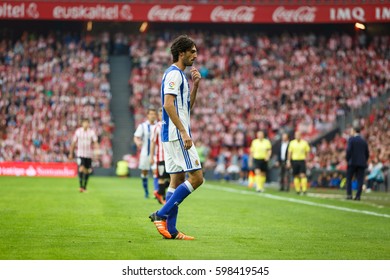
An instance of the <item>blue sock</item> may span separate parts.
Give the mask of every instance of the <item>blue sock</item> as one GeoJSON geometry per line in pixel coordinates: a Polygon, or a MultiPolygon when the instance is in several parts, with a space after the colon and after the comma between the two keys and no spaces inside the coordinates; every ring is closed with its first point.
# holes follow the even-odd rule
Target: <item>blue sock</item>
{"type": "Polygon", "coordinates": [[[145,197],[148,197],[149,194],[148,189],[148,178],[146,177],[141,177],[142,179],[142,185],[144,189],[145,193],[145,197]]]}
{"type": "MultiPolygon", "coordinates": [[[[168,231],[172,234],[177,233],[178,231],[176,228],[177,217],[178,213],[178,206],[174,205],[176,206],[171,210],[167,219],[167,225],[168,231]]],[[[174,193],[168,190],[166,197],[166,201],[168,201],[172,196],[173,194],[174,193]]]]}
{"type": "Polygon", "coordinates": [[[159,187],[158,178],[156,177],[153,178],[154,187],[154,191],[158,191],[159,189],[159,187]]]}
{"type": "Polygon", "coordinates": [[[157,213],[158,216],[163,217],[167,217],[175,206],[177,207],[190,193],[194,190],[191,184],[187,181],[185,181],[185,182],[178,186],[177,188],[171,197],[166,203],[157,213]]]}

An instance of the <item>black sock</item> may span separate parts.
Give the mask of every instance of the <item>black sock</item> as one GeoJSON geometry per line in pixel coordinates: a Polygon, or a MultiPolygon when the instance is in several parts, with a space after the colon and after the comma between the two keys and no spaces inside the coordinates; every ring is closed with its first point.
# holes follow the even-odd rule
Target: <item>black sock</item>
{"type": "Polygon", "coordinates": [[[89,173],[84,173],[84,183],[83,188],[86,189],[89,176],[89,173]]]}
{"type": "Polygon", "coordinates": [[[165,193],[167,188],[168,188],[169,184],[169,182],[165,182],[163,183],[159,183],[159,188],[158,193],[164,197],[165,197],[165,193]]]}
{"type": "Polygon", "coordinates": [[[79,179],[80,187],[83,187],[83,178],[84,176],[83,175],[85,174],[79,171],[78,174],[79,179]]]}
{"type": "Polygon", "coordinates": [[[163,196],[164,196],[165,192],[164,183],[160,183],[158,184],[159,188],[157,193],[163,196]]]}

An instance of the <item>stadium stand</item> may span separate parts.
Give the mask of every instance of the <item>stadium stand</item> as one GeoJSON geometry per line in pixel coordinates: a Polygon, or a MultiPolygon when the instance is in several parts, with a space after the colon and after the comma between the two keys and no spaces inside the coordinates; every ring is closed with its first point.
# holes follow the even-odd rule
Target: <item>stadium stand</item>
{"type": "Polygon", "coordinates": [[[82,117],[89,117],[92,121],[92,126],[97,133],[100,144],[100,150],[93,163],[94,166],[110,167],[112,155],[111,138],[113,128],[109,106],[111,96],[109,83],[107,77],[110,72],[107,49],[104,44],[90,36],[79,38],[65,34],[52,34],[45,36],[25,32],[16,42],[3,37],[0,42],[0,161],[20,161],[61,162],[66,161],[72,136],[82,117]]]}

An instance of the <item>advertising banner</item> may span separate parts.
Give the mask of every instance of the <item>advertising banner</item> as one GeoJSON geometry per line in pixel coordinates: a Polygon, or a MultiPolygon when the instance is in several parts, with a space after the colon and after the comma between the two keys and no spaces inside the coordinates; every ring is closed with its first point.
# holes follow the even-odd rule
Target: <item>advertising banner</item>
{"type": "Polygon", "coordinates": [[[73,177],[77,176],[77,167],[76,163],[49,163],[27,162],[0,162],[0,176],[18,176],[41,177],[73,177]]]}
{"type": "Polygon", "coordinates": [[[149,4],[135,3],[131,4],[110,2],[106,3],[54,2],[5,1],[0,3],[0,19],[45,20],[120,21],[145,21],[158,22],[229,23],[324,23],[373,22],[390,22],[390,4],[333,5],[296,6],[268,5],[226,5],[204,4],[149,4]]]}

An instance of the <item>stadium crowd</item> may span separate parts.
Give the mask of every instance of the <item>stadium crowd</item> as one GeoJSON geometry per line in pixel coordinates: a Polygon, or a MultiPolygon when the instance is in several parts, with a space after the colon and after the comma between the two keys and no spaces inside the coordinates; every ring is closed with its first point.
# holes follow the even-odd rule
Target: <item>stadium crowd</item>
{"type": "MultiPolygon", "coordinates": [[[[199,51],[197,59],[194,64],[199,70],[204,78],[198,94],[197,103],[193,111],[192,134],[194,139],[202,141],[210,150],[209,157],[216,159],[222,147],[247,147],[258,129],[266,130],[270,139],[283,130],[296,129],[302,131],[305,139],[310,139],[319,132],[329,129],[337,116],[351,109],[358,108],[363,104],[387,91],[390,87],[389,36],[375,37],[369,40],[365,35],[353,37],[346,34],[334,34],[328,37],[313,34],[299,35],[286,33],[274,36],[260,35],[254,33],[226,35],[220,33],[192,32],[190,36],[195,40],[199,51]]],[[[144,108],[150,105],[160,106],[160,85],[162,73],[171,62],[169,43],[176,34],[172,32],[163,34],[131,35],[129,39],[132,62],[132,70],[129,82],[132,88],[130,107],[135,116],[136,125],[144,119],[144,108]]],[[[344,146],[344,140],[339,137],[331,148],[344,146]]],[[[339,160],[341,155],[334,155],[332,159],[326,158],[326,162],[339,160]]]]}
{"type": "Polygon", "coordinates": [[[111,140],[113,126],[109,106],[111,96],[109,83],[107,77],[110,72],[107,49],[104,43],[89,36],[81,38],[67,34],[50,34],[46,36],[31,34],[26,32],[15,42],[6,38],[0,38],[0,161],[25,161],[58,162],[66,161],[73,134],[80,123],[81,118],[87,117],[91,120],[92,127],[98,135],[100,146],[93,163],[94,166],[111,167],[112,151],[111,140]]]}

